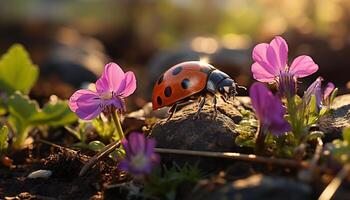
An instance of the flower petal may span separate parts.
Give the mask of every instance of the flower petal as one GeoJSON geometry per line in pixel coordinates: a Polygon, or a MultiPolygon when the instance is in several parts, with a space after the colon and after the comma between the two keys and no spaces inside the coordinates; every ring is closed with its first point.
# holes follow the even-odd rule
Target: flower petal
{"type": "Polygon", "coordinates": [[[124,170],[129,171],[130,167],[129,161],[126,159],[122,159],[124,160],[121,160],[118,166],[120,169],[124,170]]]}
{"type": "Polygon", "coordinates": [[[281,135],[286,132],[291,130],[291,127],[289,123],[284,119],[284,115],[286,112],[286,108],[282,106],[282,102],[281,101],[277,96],[272,96],[274,97],[270,99],[266,109],[273,112],[266,112],[266,116],[264,117],[268,118],[270,123],[268,128],[273,135],[277,136],[281,135]]]}
{"type": "Polygon", "coordinates": [[[270,92],[272,96],[272,94],[267,88],[264,84],[257,82],[255,84],[254,82],[250,88],[249,93],[249,94],[251,98],[252,104],[253,107],[259,120],[263,120],[265,113],[265,107],[269,98],[268,100],[267,96],[270,92]]]}
{"type": "Polygon", "coordinates": [[[274,120],[272,124],[270,124],[269,129],[272,134],[276,136],[279,136],[286,132],[290,131],[291,130],[291,126],[290,125],[287,121],[282,118],[277,118],[279,119],[274,120]]]}
{"type": "Polygon", "coordinates": [[[119,89],[120,85],[124,78],[124,73],[122,69],[115,63],[111,62],[106,65],[104,71],[102,75],[96,82],[96,89],[98,93],[113,92],[111,91],[115,92],[119,89]]]}
{"type": "Polygon", "coordinates": [[[335,85],[331,82],[329,82],[326,86],[324,90],[324,92],[323,99],[326,100],[331,94],[335,88],[335,85]]]}
{"type": "Polygon", "coordinates": [[[131,155],[131,152],[129,147],[129,143],[127,139],[125,138],[124,137],[121,141],[121,143],[125,151],[126,155],[127,156],[131,155]]]}
{"type": "Polygon", "coordinates": [[[79,90],[73,94],[69,101],[69,105],[72,111],[76,113],[81,119],[88,120],[95,118],[96,116],[102,112],[102,107],[100,106],[101,102],[101,100],[98,95],[94,92],[87,90],[79,90]]]}
{"type": "Polygon", "coordinates": [[[258,81],[270,83],[275,81],[275,75],[266,70],[263,66],[256,62],[252,65],[251,71],[252,70],[253,75],[254,79],[258,80],[258,81]]]}
{"type": "Polygon", "coordinates": [[[318,107],[319,108],[321,107],[322,99],[322,90],[321,86],[323,79],[322,77],[318,77],[307,89],[304,94],[303,98],[303,102],[307,105],[309,105],[311,99],[313,95],[315,96],[316,100],[316,104],[318,107]]]}
{"type": "Polygon", "coordinates": [[[314,62],[311,57],[304,55],[297,57],[292,63],[290,67],[289,72],[293,74],[298,78],[300,78],[308,76],[314,73],[318,70],[318,65],[314,63],[314,62]]]}
{"type": "Polygon", "coordinates": [[[106,100],[102,100],[104,105],[112,105],[117,109],[123,111],[125,110],[125,105],[124,100],[118,97],[119,96],[114,96],[113,98],[106,100]]]}
{"type": "Polygon", "coordinates": [[[256,113],[257,118],[260,122],[260,126],[264,127],[271,131],[271,133],[275,135],[279,135],[285,132],[290,130],[290,126],[284,118],[284,113],[285,115],[286,110],[283,106],[281,101],[278,97],[273,95],[271,91],[262,83],[254,83],[250,89],[250,94],[252,105],[256,113]]]}
{"type": "Polygon", "coordinates": [[[124,78],[121,83],[117,92],[116,93],[116,94],[121,96],[122,97],[126,97],[132,94],[136,89],[136,79],[134,73],[130,71],[129,71],[125,73],[124,78]]]}
{"type": "Polygon", "coordinates": [[[68,104],[70,108],[73,112],[76,112],[77,108],[78,108],[77,103],[77,99],[83,95],[86,94],[95,94],[95,93],[89,90],[82,89],[77,91],[70,97],[68,104]]]}
{"type": "Polygon", "coordinates": [[[266,57],[271,66],[272,66],[279,71],[284,71],[287,66],[288,52],[288,46],[286,42],[282,37],[278,36],[276,36],[270,43],[268,49],[267,47],[266,57]]]}
{"type": "MultiPolygon", "coordinates": [[[[267,50],[269,46],[269,45],[265,43],[261,43],[261,44],[256,45],[253,50],[252,56],[254,61],[259,64],[262,69],[268,73],[273,75],[276,76],[278,75],[279,71],[279,69],[272,65],[270,63],[267,59],[266,54],[267,56],[267,50]]],[[[259,73],[259,71],[253,71],[252,69],[253,73],[259,73]]]]}
{"type": "Polygon", "coordinates": [[[129,143],[131,150],[131,151],[133,154],[137,154],[140,153],[145,152],[146,148],[146,139],[143,133],[132,132],[129,136],[129,143]]]}
{"type": "Polygon", "coordinates": [[[154,149],[156,145],[156,143],[155,139],[151,138],[153,139],[147,139],[147,141],[145,153],[147,156],[152,156],[150,155],[154,154],[154,149]]]}

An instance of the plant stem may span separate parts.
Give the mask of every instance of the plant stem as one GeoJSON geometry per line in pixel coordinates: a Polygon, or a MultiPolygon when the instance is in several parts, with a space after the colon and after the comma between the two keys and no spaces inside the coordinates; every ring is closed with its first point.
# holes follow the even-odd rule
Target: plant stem
{"type": "Polygon", "coordinates": [[[305,162],[301,162],[289,159],[283,159],[266,157],[262,156],[258,156],[253,154],[244,154],[232,152],[217,152],[199,151],[176,149],[155,148],[155,152],[160,153],[180,154],[184,155],[197,156],[211,157],[222,158],[237,160],[241,160],[245,161],[256,162],[267,164],[272,164],[298,168],[309,168],[309,163],[304,161],[305,162]]]}
{"type": "Polygon", "coordinates": [[[260,125],[258,127],[257,134],[256,132],[255,147],[255,152],[256,154],[260,154],[260,155],[264,152],[265,146],[265,140],[267,132],[265,128],[261,127],[261,122],[260,125]]]}
{"type": "Polygon", "coordinates": [[[122,140],[124,137],[124,135],[122,127],[120,121],[119,116],[116,110],[114,108],[112,112],[111,111],[112,118],[116,126],[117,132],[119,136],[119,140],[122,140]]]}
{"type": "Polygon", "coordinates": [[[298,109],[294,97],[290,97],[288,98],[287,99],[287,110],[290,117],[290,122],[292,127],[292,131],[294,135],[298,142],[301,139],[303,130],[304,118],[304,109],[298,109]],[[298,113],[298,112],[302,112],[303,113],[298,113]]]}
{"type": "Polygon", "coordinates": [[[30,128],[29,127],[25,127],[23,128],[19,128],[16,134],[14,143],[13,144],[13,148],[16,150],[18,150],[22,149],[27,138],[28,137],[30,128]]]}
{"type": "Polygon", "coordinates": [[[329,184],[322,193],[319,197],[318,200],[330,200],[336,191],[339,187],[342,181],[348,176],[350,169],[350,164],[345,164],[341,170],[340,170],[336,176],[329,184]]]}

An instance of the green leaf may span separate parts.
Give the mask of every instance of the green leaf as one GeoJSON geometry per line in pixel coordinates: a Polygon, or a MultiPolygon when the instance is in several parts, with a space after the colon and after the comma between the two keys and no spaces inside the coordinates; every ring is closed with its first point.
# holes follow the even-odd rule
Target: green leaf
{"type": "Polygon", "coordinates": [[[4,113],[5,115],[7,111],[5,107],[2,107],[0,104],[0,116],[4,115],[4,113]]]}
{"type": "Polygon", "coordinates": [[[0,154],[6,150],[8,146],[8,130],[7,126],[3,126],[0,130],[0,154]]]}
{"type": "Polygon", "coordinates": [[[118,134],[114,134],[116,129],[114,123],[107,122],[102,119],[101,117],[98,117],[94,119],[93,118],[92,123],[93,126],[96,130],[97,134],[101,137],[103,141],[107,141],[111,138],[119,137],[118,136],[118,134]]]}
{"type": "Polygon", "coordinates": [[[38,112],[39,107],[36,101],[30,100],[28,96],[23,95],[19,92],[15,92],[9,99],[8,103],[8,107],[10,116],[9,117],[17,123],[20,123],[24,125],[28,125],[28,119],[29,119],[37,112],[38,112]]]}
{"type": "Polygon", "coordinates": [[[50,102],[41,109],[39,107],[37,102],[33,100],[29,99],[29,97],[20,93],[21,92],[15,92],[9,99],[8,104],[9,116],[9,120],[12,125],[16,130],[15,141],[15,148],[20,148],[21,145],[27,137],[30,127],[42,125],[54,126],[65,125],[68,123],[74,122],[77,119],[74,113],[71,112],[68,106],[66,101],[61,101],[56,99],[54,102],[50,102]]]}
{"type": "Polygon", "coordinates": [[[330,102],[329,102],[331,105],[336,96],[338,92],[338,88],[335,88],[332,92],[330,96],[330,102]]]}
{"type": "Polygon", "coordinates": [[[309,112],[312,113],[316,113],[317,110],[316,97],[315,95],[311,95],[311,96],[310,100],[309,105],[307,105],[309,108],[309,112]]]}
{"type": "Polygon", "coordinates": [[[330,110],[329,109],[328,107],[322,107],[319,113],[319,115],[320,117],[326,115],[324,114],[328,114],[326,113],[330,110]]]}
{"type": "Polygon", "coordinates": [[[346,127],[348,128],[344,128],[342,132],[344,142],[345,141],[347,141],[348,145],[350,145],[350,127],[346,127]]]}
{"type": "Polygon", "coordinates": [[[27,52],[22,45],[18,44],[14,44],[0,59],[0,89],[3,90],[9,94],[11,94],[18,90],[27,95],[35,83],[38,77],[39,71],[37,67],[33,64],[27,52]]]}
{"type": "Polygon", "coordinates": [[[101,149],[105,147],[105,146],[102,142],[95,140],[97,141],[94,141],[90,142],[88,146],[90,150],[97,152],[101,150],[101,149]]]}
{"type": "Polygon", "coordinates": [[[23,143],[27,137],[28,135],[29,128],[28,119],[30,119],[38,110],[38,105],[36,101],[31,101],[28,97],[23,95],[19,92],[15,92],[9,99],[8,103],[9,117],[9,121],[10,123],[14,128],[16,132],[14,140],[14,145],[13,145],[15,149],[20,149],[23,143]]]}
{"type": "Polygon", "coordinates": [[[302,98],[300,96],[296,95],[294,95],[293,98],[294,104],[297,106],[301,104],[302,102],[302,98]]]}
{"type": "Polygon", "coordinates": [[[75,114],[71,111],[68,105],[67,101],[57,100],[59,101],[54,102],[50,102],[43,107],[42,110],[39,111],[33,115],[32,115],[30,119],[28,120],[31,125],[39,125],[58,126],[65,125],[73,122],[77,120],[77,118],[75,114]]]}

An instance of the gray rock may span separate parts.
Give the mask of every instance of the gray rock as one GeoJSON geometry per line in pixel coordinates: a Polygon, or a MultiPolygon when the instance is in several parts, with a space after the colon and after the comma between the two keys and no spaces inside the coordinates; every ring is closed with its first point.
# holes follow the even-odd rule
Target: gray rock
{"type": "Polygon", "coordinates": [[[331,108],[334,110],[327,115],[321,118],[320,118],[319,122],[320,130],[324,132],[325,134],[325,141],[328,142],[338,138],[341,138],[342,129],[350,126],[350,94],[346,94],[346,95],[339,96],[335,98],[331,106],[331,108]]]}
{"type": "MultiPolygon", "coordinates": [[[[243,117],[237,108],[243,104],[236,99],[227,103],[220,99],[218,99],[218,110],[217,117],[213,118],[214,111],[211,101],[208,99],[201,112],[199,119],[193,119],[194,116],[198,108],[198,102],[187,105],[175,113],[172,118],[168,121],[165,119],[158,121],[153,128],[151,133],[157,142],[157,147],[162,148],[168,148],[192,150],[211,151],[237,151],[239,148],[235,145],[234,140],[238,134],[235,128],[237,123],[241,121],[243,117]]],[[[204,158],[170,155],[162,156],[163,161],[176,161],[177,163],[190,162],[202,162],[204,158]]],[[[206,158],[204,164],[206,169],[211,169],[210,165],[217,167],[215,159],[209,159],[210,161],[206,158]]],[[[223,163],[222,159],[220,162],[223,163]]]]}
{"type": "Polygon", "coordinates": [[[238,199],[241,200],[252,200],[259,199],[274,200],[285,199],[291,200],[310,199],[312,190],[311,190],[310,186],[306,185],[306,184],[282,177],[271,177],[259,174],[248,177],[244,179],[240,179],[232,182],[225,182],[225,180],[217,181],[202,181],[194,192],[189,199],[197,200],[201,199],[214,200],[238,199]]]}

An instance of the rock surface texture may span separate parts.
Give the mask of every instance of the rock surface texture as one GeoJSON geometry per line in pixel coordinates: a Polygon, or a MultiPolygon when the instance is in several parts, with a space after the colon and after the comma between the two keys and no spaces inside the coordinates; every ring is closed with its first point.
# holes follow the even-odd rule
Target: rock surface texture
{"type": "Polygon", "coordinates": [[[255,174],[243,179],[241,179],[231,182],[223,180],[219,180],[203,181],[199,186],[197,191],[186,199],[192,199],[196,200],[203,199],[213,200],[222,199],[242,199],[246,200],[263,199],[269,200],[286,199],[294,200],[307,199],[311,199],[311,187],[301,182],[299,182],[282,177],[275,177],[265,176],[261,174],[255,174]]]}
{"type": "MultiPolygon", "coordinates": [[[[234,140],[238,133],[235,129],[237,124],[243,119],[243,117],[239,110],[247,106],[247,102],[250,102],[244,97],[239,97],[235,99],[236,100],[225,102],[218,97],[218,112],[216,118],[214,118],[214,108],[209,98],[201,111],[199,120],[194,118],[198,108],[198,101],[185,106],[176,112],[170,120],[166,122],[166,119],[161,120],[154,125],[151,133],[157,142],[157,147],[162,148],[168,148],[205,151],[236,151],[240,149],[235,145],[234,140]]],[[[169,160],[176,159],[177,162],[186,161],[190,162],[194,159],[199,159],[180,156],[169,155],[169,160]]]]}
{"type": "Polygon", "coordinates": [[[341,138],[342,129],[350,126],[350,94],[345,94],[347,95],[342,95],[335,98],[331,107],[332,107],[333,111],[327,115],[321,118],[319,124],[321,132],[322,130],[325,134],[325,141],[328,142],[332,141],[334,139],[341,138]]]}

